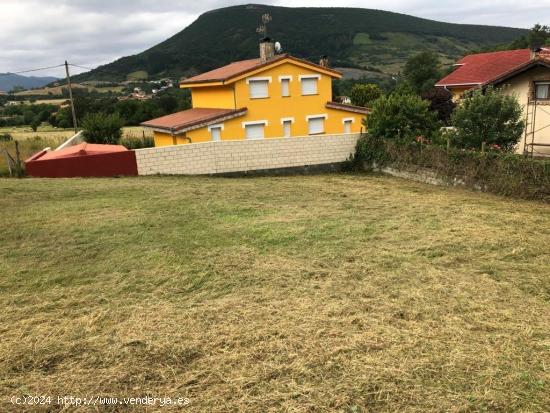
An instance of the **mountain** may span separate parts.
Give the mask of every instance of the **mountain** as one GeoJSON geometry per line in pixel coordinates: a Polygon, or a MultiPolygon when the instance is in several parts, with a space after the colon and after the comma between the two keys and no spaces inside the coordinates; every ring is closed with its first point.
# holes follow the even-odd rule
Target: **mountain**
{"type": "Polygon", "coordinates": [[[234,61],[258,56],[258,37],[256,30],[263,13],[270,13],[273,19],[268,28],[270,37],[282,43],[284,51],[296,56],[316,61],[323,55],[329,55],[333,66],[355,68],[361,68],[388,73],[395,73],[399,71],[408,57],[421,51],[427,50],[436,51],[446,64],[471,51],[510,42],[526,34],[526,30],[513,28],[445,23],[379,10],[352,8],[292,8],[250,4],[217,9],[201,15],[197,20],[180,32],[167,40],[139,54],[122,58],[95,70],[78,76],[76,80],[124,80],[129,74],[146,71],[150,78],[190,76],[234,61]]]}
{"type": "Polygon", "coordinates": [[[14,87],[22,87],[26,89],[39,88],[57,80],[57,78],[53,77],[36,77],[32,76],[28,77],[15,74],[6,74],[0,73],[0,90],[7,92],[11,91],[14,87]]]}

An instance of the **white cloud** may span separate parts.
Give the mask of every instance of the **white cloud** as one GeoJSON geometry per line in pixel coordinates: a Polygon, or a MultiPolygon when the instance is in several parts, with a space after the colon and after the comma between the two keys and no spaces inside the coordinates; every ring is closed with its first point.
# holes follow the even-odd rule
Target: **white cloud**
{"type": "MultiPolygon", "coordinates": [[[[66,59],[72,62],[93,67],[110,62],[120,57],[140,52],[174,35],[192,22],[202,12],[239,3],[238,1],[222,0],[187,1],[175,0],[52,0],[48,1],[28,0],[0,0],[0,15],[3,19],[0,34],[0,72],[16,71],[59,64],[66,59]]],[[[332,7],[336,6],[376,8],[415,15],[421,17],[459,23],[487,24],[520,27],[529,27],[548,14],[550,0],[525,0],[521,2],[506,0],[464,0],[460,2],[448,0],[372,0],[368,2],[361,0],[274,0],[258,2],[269,4],[288,6],[332,7]]],[[[63,72],[59,69],[42,73],[62,76],[63,72]]]]}

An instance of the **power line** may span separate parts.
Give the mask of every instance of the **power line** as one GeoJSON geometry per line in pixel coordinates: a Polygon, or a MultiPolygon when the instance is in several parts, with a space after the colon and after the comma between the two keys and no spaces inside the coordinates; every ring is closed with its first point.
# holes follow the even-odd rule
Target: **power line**
{"type": "Polygon", "coordinates": [[[103,71],[103,70],[96,68],[95,69],[71,63],[68,64],[71,66],[72,66],[83,69],[88,70],[94,70],[103,71]]]}
{"type": "Polygon", "coordinates": [[[64,66],[64,64],[60,64],[60,65],[39,68],[26,70],[15,72],[0,73],[0,76],[7,76],[21,74],[27,73],[40,71],[52,69],[64,66]]]}
{"type": "MultiPolygon", "coordinates": [[[[126,74],[119,71],[107,70],[100,68],[101,67],[92,68],[84,66],[71,63],[68,65],[73,66],[82,69],[99,72],[107,74],[112,75],[124,76],[126,74]]],[[[125,76],[130,77],[129,73],[125,76]]]]}

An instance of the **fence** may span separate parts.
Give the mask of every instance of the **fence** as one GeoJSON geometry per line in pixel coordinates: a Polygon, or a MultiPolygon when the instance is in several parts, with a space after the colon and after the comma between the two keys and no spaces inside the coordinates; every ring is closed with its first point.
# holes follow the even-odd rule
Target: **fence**
{"type": "Polygon", "coordinates": [[[209,142],[143,149],[135,150],[138,171],[138,175],[171,174],[197,175],[204,174],[218,174],[278,169],[332,164],[336,164],[346,161],[355,151],[355,146],[361,134],[341,134],[339,135],[326,135],[286,138],[273,138],[267,139],[209,142]]]}

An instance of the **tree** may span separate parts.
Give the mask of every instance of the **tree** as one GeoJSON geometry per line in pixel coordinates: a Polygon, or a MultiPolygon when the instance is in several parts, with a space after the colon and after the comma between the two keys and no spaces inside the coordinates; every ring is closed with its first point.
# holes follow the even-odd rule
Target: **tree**
{"type": "Polygon", "coordinates": [[[23,116],[24,122],[26,125],[30,125],[33,120],[35,116],[35,113],[30,109],[24,111],[23,116]]]}
{"type": "Polygon", "coordinates": [[[439,123],[437,119],[437,114],[429,110],[430,103],[413,94],[407,93],[402,94],[394,93],[386,97],[383,96],[373,103],[372,112],[368,117],[367,122],[368,130],[371,135],[378,138],[393,139],[403,141],[411,141],[420,136],[430,138],[435,135],[439,128],[439,123]]]}
{"type": "Polygon", "coordinates": [[[33,131],[36,132],[41,123],[40,118],[39,116],[36,116],[31,120],[30,125],[33,131]]]}
{"type": "Polygon", "coordinates": [[[502,94],[491,87],[484,91],[480,90],[475,91],[460,104],[453,114],[451,122],[456,129],[456,133],[454,137],[454,144],[460,147],[480,149],[484,141],[489,147],[494,147],[506,151],[511,151],[521,138],[524,128],[522,108],[516,97],[502,94]]]}
{"type": "Polygon", "coordinates": [[[97,113],[89,113],[84,119],[82,123],[84,139],[89,143],[110,144],[118,144],[122,135],[122,128],[125,122],[118,114],[107,114],[99,112],[97,113]]]}
{"type": "Polygon", "coordinates": [[[536,24],[529,33],[527,38],[528,40],[529,47],[532,48],[540,47],[546,45],[550,40],[550,27],[544,25],[536,24]]]}
{"type": "Polygon", "coordinates": [[[430,102],[430,110],[435,111],[438,115],[439,120],[443,122],[446,126],[449,124],[451,116],[456,106],[452,99],[452,93],[447,90],[443,88],[433,88],[421,94],[422,99],[424,99],[430,102]]]}
{"type": "Polygon", "coordinates": [[[441,77],[440,64],[439,57],[435,53],[426,51],[415,55],[407,60],[403,73],[406,80],[417,93],[422,93],[432,88],[441,77]]]}
{"type": "Polygon", "coordinates": [[[550,44],[550,27],[545,25],[535,24],[527,35],[522,36],[510,44],[510,49],[514,49],[531,48],[539,47],[550,44]]]}
{"type": "Polygon", "coordinates": [[[353,104],[358,106],[367,107],[372,105],[372,103],[383,95],[383,93],[379,86],[372,84],[356,84],[351,88],[350,98],[353,104]]]}

